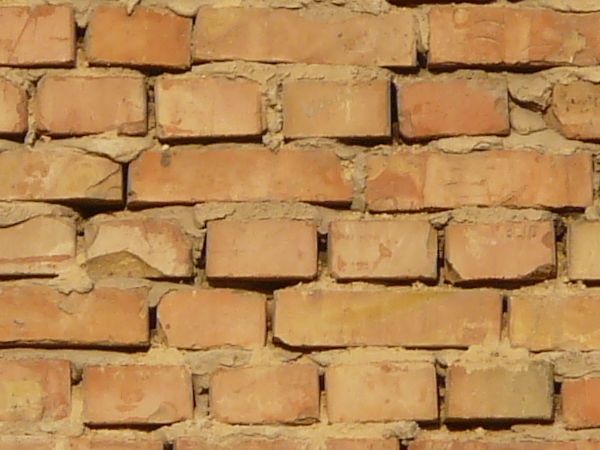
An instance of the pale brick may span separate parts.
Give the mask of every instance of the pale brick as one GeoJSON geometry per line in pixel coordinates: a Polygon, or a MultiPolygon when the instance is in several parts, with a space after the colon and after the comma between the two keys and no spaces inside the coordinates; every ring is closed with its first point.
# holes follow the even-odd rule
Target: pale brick
{"type": "Polygon", "coordinates": [[[600,85],[585,81],[576,81],[568,84],[556,84],[553,89],[552,102],[548,118],[548,122],[556,127],[565,136],[571,139],[590,140],[596,140],[600,139],[600,132],[598,131],[600,127],[600,85]]]}
{"type": "Polygon", "coordinates": [[[8,436],[0,436],[0,448],[3,450],[57,450],[55,441],[53,438],[46,436],[42,437],[22,436],[8,436]]]}
{"type": "Polygon", "coordinates": [[[575,280],[596,280],[600,279],[600,222],[592,222],[581,221],[570,223],[568,227],[567,240],[567,268],[569,278],[575,280]]]}
{"type": "Polygon", "coordinates": [[[400,448],[398,440],[393,438],[372,439],[360,438],[336,438],[332,439],[329,439],[326,444],[326,450],[399,450],[400,448]]]}
{"type": "Polygon", "coordinates": [[[190,437],[178,438],[175,442],[175,450],[237,450],[241,449],[248,450],[310,450],[305,442],[298,440],[283,438],[270,438],[250,437],[234,436],[228,437],[216,436],[211,439],[194,438],[190,437]]]}
{"type": "Polygon", "coordinates": [[[68,445],[67,450],[164,450],[164,446],[162,441],[154,439],[108,438],[91,438],[83,437],[81,438],[74,438],[70,440],[68,445]]]}
{"type": "MultiPolygon", "coordinates": [[[[25,90],[14,83],[4,78],[0,78],[0,135],[22,135],[27,131],[28,125],[28,119],[27,94],[25,90]]],[[[1,11],[0,13],[0,22],[1,20],[1,11]]]]}
{"type": "Polygon", "coordinates": [[[450,438],[442,440],[417,440],[410,443],[408,450],[598,450],[600,447],[600,441],[588,440],[572,440],[566,441],[544,440],[539,440],[533,437],[528,440],[518,439],[504,439],[504,441],[497,441],[487,440],[484,436],[483,440],[454,440],[450,438]]]}

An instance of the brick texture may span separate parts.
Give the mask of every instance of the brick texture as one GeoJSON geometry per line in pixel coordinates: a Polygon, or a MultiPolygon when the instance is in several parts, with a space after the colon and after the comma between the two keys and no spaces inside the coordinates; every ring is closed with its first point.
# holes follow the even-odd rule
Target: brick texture
{"type": "Polygon", "coordinates": [[[584,378],[582,379],[568,379],[563,382],[561,388],[563,419],[567,428],[586,428],[597,427],[600,423],[600,410],[597,405],[600,394],[600,378],[584,378]]]}
{"type": "Polygon", "coordinates": [[[248,450],[307,450],[306,444],[298,440],[275,438],[241,437],[228,438],[216,437],[212,440],[197,438],[180,438],[176,440],[175,446],[176,450],[233,450],[241,448],[248,450]]]}
{"type": "Polygon", "coordinates": [[[0,135],[20,135],[25,133],[28,127],[27,108],[27,94],[25,90],[16,84],[6,79],[0,78],[0,135]]]}
{"type": "Polygon", "coordinates": [[[399,450],[399,441],[392,438],[387,439],[345,438],[339,438],[337,439],[329,439],[326,445],[327,450],[399,450]]]}
{"type": "Polygon", "coordinates": [[[591,140],[596,140],[600,139],[600,134],[598,131],[599,122],[597,117],[600,110],[600,105],[599,101],[600,93],[600,86],[584,81],[579,81],[566,84],[558,84],[554,86],[549,121],[552,124],[565,136],[572,139],[591,140]]]}
{"type": "Polygon", "coordinates": [[[598,269],[598,252],[600,249],[600,222],[590,222],[580,221],[569,224],[567,237],[568,273],[569,278],[576,280],[596,280],[600,279],[600,269],[598,269]]]}

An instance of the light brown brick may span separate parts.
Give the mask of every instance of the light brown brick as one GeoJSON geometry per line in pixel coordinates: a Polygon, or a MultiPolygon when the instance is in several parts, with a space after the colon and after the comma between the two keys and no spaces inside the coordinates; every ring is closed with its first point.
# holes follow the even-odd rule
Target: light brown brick
{"type": "Polygon", "coordinates": [[[0,7],[0,65],[23,66],[72,66],[75,60],[75,22],[72,7],[65,5],[37,5],[32,7],[22,6],[8,6],[0,7]]]}
{"type": "Polygon", "coordinates": [[[516,440],[512,439],[507,441],[501,442],[489,440],[453,440],[451,437],[446,439],[432,440],[416,440],[411,442],[408,448],[410,450],[598,450],[600,447],[600,441],[588,440],[574,440],[566,441],[538,440],[531,438],[528,440],[518,439],[516,440]]]}
{"type": "Polygon", "coordinates": [[[71,404],[71,374],[69,361],[60,360],[22,359],[0,361],[0,421],[7,422],[30,422],[44,420],[58,420],[66,418],[70,414],[71,404]]]}
{"type": "Polygon", "coordinates": [[[3,450],[57,450],[55,440],[51,437],[46,436],[42,437],[6,435],[7,436],[0,436],[0,447],[3,450]]]}
{"type": "Polygon", "coordinates": [[[448,369],[446,383],[446,416],[448,420],[550,420],[553,415],[553,380],[552,367],[547,363],[538,361],[525,363],[513,363],[491,362],[487,365],[483,363],[454,363],[448,369]]]}
{"type": "Polygon", "coordinates": [[[569,278],[575,280],[596,280],[600,279],[600,222],[595,222],[580,221],[570,223],[568,227],[567,240],[567,266],[569,278]]]}
{"type": "Polygon", "coordinates": [[[228,437],[216,436],[211,439],[206,439],[189,437],[179,438],[175,441],[175,450],[236,450],[240,449],[249,450],[308,450],[310,447],[303,441],[284,438],[270,438],[250,437],[236,436],[228,437]]]}
{"type": "Polygon", "coordinates": [[[593,191],[592,176],[592,162],[589,154],[555,155],[530,151],[491,150],[466,154],[446,154],[434,151],[419,153],[399,151],[389,156],[375,155],[368,157],[366,194],[369,209],[377,211],[416,210],[430,208],[453,208],[465,206],[505,206],[559,208],[583,208],[591,204],[593,191]]]}
{"type": "Polygon", "coordinates": [[[600,378],[594,377],[589,378],[575,379],[568,379],[564,380],[561,387],[562,405],[562,418],[567,428],[575,429],[596,427],[600,425],[600,378]]]}
{"type": "Polygon", "coordinates": [[[399,450],[399,443],[398,439],[390,438],[375,439],[357,438],[336,438],[332,439],[329,439],[326,444],[326,450],[399,450]]]}
{"type": "Polygon", "coordinates": [[[554,86],[550,110],[550,114],[547,116],[549,124],[553,125],[565,136],[571,139],[590,140],[596,140],[600,139],[600,134],[599,130],[600,124],[600,85],[585,81],[576,81],[568,84],[562,84],[558,83],[554,86]]]}
{"type": "Polygon", "coordinates": [[[256,293],[222,289],[184,289],[167,292],[161,299],[158,308],[158,319],[160,327],[165,336],[169,346],[187,349],[201,349],[230,346],[249,348],[261,347],[265,345],[266,331],[266,299],[264,295],[256,293]]]}
{"type": "MultiPolygon", "coordinates": [[[[7,135],[11,136],[24,134],[27,130],[28,126],[27,92],[16,84],[4,78],[0,78],[0,135],[7,135]]],[[[2,13],[0,7],[0,23],[2,13]]]]}
{"type": "Polygon", "coordinates": [[[259,84],[252,80],[193,76],[176,76],[166,75],[157,79],[155,86],[157,134],[159,138],[168,139],[203,137],[244,137],[260,135],[264,128],[262,99],[259,84]]]}
{"type": "Polygon", "coordinates": [[[391,136],[391,105],[390,86],[388,81],[382,80],[353,82],[313,80],[287,81],[283,86],[282,98],[283,106],[283,134],[287,138],[319,137],[362,138],[381,138],[391,136]]]}
{"type": "Polygon", "coordinates": [[[232,220],[212,221],[207,224],[206,260],[206,275],[211,278],[262,279],[266,280],[289,279],[313,279],[317,272],[317,237],[316,226],[310,222],[284,219],[267,219],[242,221],[232,220]]]}
{"type": "Polygon", "coordinates": [[[165,448],[162,441],[154,439],[109,438],[81,437],[83,438],[74,438],[70,440],[67,449],[70,450],[162,450],[165,448]]]}
{"type": "Polygon", "coordinates": [[[146,98],[144,78],[138,75],[95,75],[91,73],[88,75],[45,75],[38,84],[34,104],[34,113],[37,131],[55,136],[95,134],[115,130],[120,134],[129,135],[144,135],[147,129],[146,112],[146,98]]]}
{"type": "Polygon", "coordinates": [[[190,53],[192,23],[191,19],[176,14],[167,9],[136,6],[131,14],[128,14],[126,6],[106,5],[101,4],[94,9],[90,17],[85,36],[85,50],[88,61],[93,64],[104,65],[114,65],[154,67],[185,68],[189,66],[191,57],[190,53]]]}
{"type": "Polygon", "coordinates": [[[312,148],[298,149],[287,146],[274,153],[264,147],[255,145],[235,145],[228,144],[192,148],[174,147],[167,152],[147,151],[130,164],[129,173],[130,187],[128,195],[130,205],[142,205],[160,203],[192,203],[214,201],[298,201],[329,204],[349,204],[352,199],[352,183],[345,173],[340,161],[333,150],[312,148]]]}
{"type": "Polygon", "coordinates": [[[262,366],[219,370],[212,375],[210,382],[210,405],[212,414],[217,421],[235,424],[309,423],[319,419],[319,384],[317,367],[311,364],[287,364],[279,366],[262,366]]]}
{"type": "Polygon", "coordinates": [[[284,343],[294,346],[312,347],[363,346],[369,345],[423,347],[466,347],[477,344],[498,342],[500,334],[501,300],[499,293],[489,290],[475,290],[463,291],[431,289],[420,291],[408,289],[336,290],[285,289],[275,291],[274,337],[284,343]]]}
{"type": "Polygon", "coordinates": [[[89,292],[64,294],[52,288],[41,285],[23,285],[2,284],[0,288],[0,342],[7,344],[60,344],[64,346],[99,346],[103,347],[120,346],[142,346],[148,344],[149,334],[148,307],[145,289],[123,289],[104,287],[98,287],[89,292]]]}
{"type": "Polygon", "coordinates": [[[325,374],[326,397],[329,422],[380,422],[405,420],[428,421],[434,420],[438,418],[436,375],[434,366],[430,364],[420,364],[402,365],[389,362],[380,363],[339,365],[327,367],[325,374]]]}
{"type": "Polygon", "coordinates": [[[354,279],[435,279],[437,275],[437,234],[431,225],[425,221],[377,220],[359,221],[342,220],[330,223],[328,238],[328,258],[329,268],[334,278],[343,280],[354,279]]]}
{"type": "Polygon", "coordinates": [[[120,425],[169,424],[193,418],[193,398],[191,374],[185,367],[175,366],[156,366],[124,365],[122,366],[88,366],[83,369],[83,396],[84,402],[83,411],[85,423],[97,425],[120,425]]]}

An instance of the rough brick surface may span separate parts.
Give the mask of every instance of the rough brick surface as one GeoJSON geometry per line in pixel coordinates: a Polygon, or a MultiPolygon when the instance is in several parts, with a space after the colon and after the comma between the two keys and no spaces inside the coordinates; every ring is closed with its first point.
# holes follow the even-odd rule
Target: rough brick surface
{"type": "Polygon", "coordinates": [[[551,109],[551,113],[549,122],[555,125],[562,134],[571,139],[592,140],[596,140],[600,139],[600,133],[598,129],[600,122],[597,115],[600,114],[600,86],[587,81],[577,81],[567,84],[555,84],[553,91],[551,109]]]}
{"type": "Polygon", "coordinates": [[[533,439],[520,439],[499,441],[473,440],[467,439],[455,440],[449,439],[423,440],[417,440],[412,442],[409,446],[409,450],[515,450],[596,450],[600,444],[600,441],[590,440],[573,440],[567,441],[553,440],[537,441],[533,439]]]}
{"type": "Polygon", "coordinates": [[[331,439],[327,441],[326,448],[328,450],[399,450],[399,440],[391,438],[386,439],[346,438],[339,438],[337,439],[331,439]]]}
{"type": "Polygon", "coordinates": [[[567,265],[569,278],[576,280],[596,280],[600,279],[599,257],[600,245],[600,222],[592,222],[580,221],[569,224],[567,238],[567,265]]]}
{"type": "Polygon", "coordinates": [[[175,447],[176,450],[234,450],[242,448],[245,450],[307,450],[307,444],[299,440],[279,438],[239,437],[227,438],[216,437],[212,440],[197,438],[180,438],[176,440],[175,447]]]}
{"type": "Polygon", "coordinates": [[[586,428],[597,427],[600,423],[600,409],[598,406],[598,400],[600,397],[600,379],[595,377],[590,378],[574,379],[565,380],[562,384],[561,389],[563,419],[567,428],[586,428]]]}
{"type": "Polygon", "coordinates": [[[163,450],[164,446],[162,441],[155,439],[147,439],[143,438],[139,439],[126,437],[122,438],[84,438],[75,438],[70,440],[68,450],[163,450]]]}
{"type": "Polygon", "coordinates": [[[56,450],[56,443],[52,438],[48,437],[15,436],[0,436],[0,442],[2,450],[56,450]]]}
{"type": "Polygon", "coordinates": [[[16,84],[4,78],[0,78],[0,135],[18,135],[23,134],[27,131],[28,125],[27,98],[27,94],[25,90],[16,84]]]}

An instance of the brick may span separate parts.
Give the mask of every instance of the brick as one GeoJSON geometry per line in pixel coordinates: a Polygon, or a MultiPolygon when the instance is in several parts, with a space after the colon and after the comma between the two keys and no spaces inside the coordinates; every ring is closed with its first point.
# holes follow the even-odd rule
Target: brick
{"type": "Polygon", "coordinates": [[[389,156],[373,155],[367,158],[366,195],[369,209],[375,211],[417,210],[431,208],[449,209],[466,206],[498,206],[564,208],[584,208],[592,203],[593,192],[592,173],[592,162],[589,154],[555,155],[530,151],[491,150],[466,154],[448,154],[430,151],[421,153],[398,151],[389,156]]]}
{"type": "Polygon", "coordinates": [[[283,111],[283,133],[286,138],[322,137],[355,138],[378,138],[389,137],[391,133],[391,106],[390,83],[386,80],[362,81],[358,82],[311,80],[298,80],[284,83],[282,95],[283,111]]]}
{"type": "Polygon", "coordinates": [[[63,419],[69,415],[71,407],[71,371],[69,362],[61,360],[22,359],[0,361],[0,421],[7,422],[29,422],[45,420],[53,421],[63,419]]]}
{"type": "Polygon", "coordinates": [[[37,216],[7,227],[0,227],[0,247],[2,251],[0,255],[0,275],[20,276],[25,275],[55,275],[74,260],[76,249],[76,227],[75,220],[71,218],[47,216],[37,216]]]}
{"type": "Polygon", "coordinates": [[[75,61],[75,23],[73,9],[66,5],[39,5],[30,7],[24,6],[6,6],[0,8],[0,65],[23,66],[72,66],[75,61]]]}
{"type": "Polygon", "coordinates": [[[229,278],[275,280],[306,280],[314,278],[317,273],[317,235],[316,226],[312,223],[302,221],[282,219],[240,221],[226,220],[209,222],[207,226],[206,259],[206,275],[210,278],[229,278]]]}
{"type": "Polygon", "coordinates": [[[600,398],[600,378],[592,377],[593,378],[571,379],[564,380],[561,387],[562,403],[562,415],[566,428],[576,429],[597,427],[600,423],[600,409],[598,401],[600,398]]]}
{"type": "Polygon", "coordinates": [[[352,199],[352,184],[335,152],[329,149],[297,149],[287,146],[275,153],[262,146],[225,144],[203,147],[186,148],[180,147],[171,148],[168,152],[154,151],[145,151],[129,165],[129,204],[138,206],[150,204],[171,203],[192,203],[214,201],[296,201],[330,204],[349,204],[352,199]]]}
{"type": "Polygon", "coordinates": [[[330,366],[326,369],[325,379],[328,420],[333,423],[346,422],[380,422],[405,420],[432,421],[438,418],[436,374],[433,364],[408,364],[404,365],[389,362],[330,366]]]}
{"type": "Polygon", "coordinates": [[[203,137],[242,137],[259,136],[265,128],[260,87],[259,83],[251,80],[193,76],[174,76],[166,75],[157,79],[155,86],[157,136],[162,139],[169,139],[203,137]]]}
{"type": "Polygon", "coordinates": [[[408,447],[409,450],[597,450],[600,446],[600,441],[587,440],[569,441],[552,441],[544,440],[542,441],[533,439],[528,441],[520,440],[504,442],[500,442],[477,440],[418,440],[412,441],[408,447]]]}
{"type": "Polygon", "coordinates": [[[58,450],[56,447],[56,443],[54,439],[50,437],[12,436],[0,436],[0,448],[3,450],[58,450]]]}
{"type": "Polygon", "coordinates": [[[437,233],[427,221],[376,220],[360,221],[344,220],[331,222],[328,234],[328,258],[329,268],[334,278],[342,280],[357,279],[426,279],[431,280],[437,278],[437,233]]]}
{"type": "Polygon", "coordinates": [[[199,7],[194,34],[194,60],[199,61],[232,60],[244,60],[268,62],[288,62],[322,64],[338,64],[373,65],[393,67],[412,67],[416,65],[416,21],[410,10],[396,9],[390,13],[375,15],[337,12],[333,15],[320,10],[302,10],[255,8],[221,8],[199,7]],[[298,40],[299,35],[311,38],[298,40]]]}
{"type": "Polygon", "coordinates": [[[538,361],[526,363],[509,363],[493,362],[487,365],[483,363],[454,363],[448,369],[446,383],[446,416],[448,420],[550,420],[553,415],[553,379],[552,368],[548,363],[538,361]]]}
{"type": "Polygon", "coordinates": [[[0,184],[0,200],[31,200],[60,201],[90,204],[109,203],[113,204],[122,202],[122,177],[121,166],[109,159],[64,148],[36,150],[20,148],[0,152],[0,177],[4,182],[0,184]]]}
{"type": "Polygon", "coordinates": [[[142,346],[147,344],[149,339],[148,305],[146,295],[146,289],[121,289],[105,287],[98,287],[89,292],[64,294],[50,287],[41,285],[4,285],[0,286],[0,342],[14,344],[35,344],[73,346],[99,346],[103,347],[120,346],[142,346]]]}
{"type": "Polygon", "coordinates": [[[83,411],[85,423],[96,425],[125,425],[168,424],[193,418],[193,398],[191,374],[185,367],[173,366],[155,366],[125,365],[123,366],[88,366],[83,369],[83,411]]]}
{"type": "Polygon", "coordinates": [[[158,322],[169,346],[186,349],[201,349],[230,346],[248,348],[264,347],[266,336],[266,298],[262,294],[224,289],[183,289],[169,292],[161,298],[158,308],[158,322]]]}
{"type": "Polygon", "coordinates": [[[600,42],[596,33],[596,27],[600,14],[567,14],[547,9],[542,9],[484,6],[468,7],[436,6],[429,12],[429,56],[428,63],[431,67],[475,65],[530,66],[577,65],[596,65],[600,60],[600,42]]]}
{"type": "MultiPolygon", "coordinates": [[[[0,78],[0,135],[7,135],[12,136],[24,134],[27,130],[28,126],[28,108],[27,104],[28,100],[27,94],[25,90],[14,83],[4,78],[0,78]]],[[[2,13],[0,8],[0,23],[2,13]]]]}
{"type": "Polygon", "coordinates": [[[193,276],[192,242],[179,225],[169,220],[132,215],[130,216],[96,216],[86,223],[84,230],[84,240],[86,261],[85,266],[89,274],[95,278],[112,276],[131,277],[164,278],[172,277],[179,278],[193,276]]]}
{"type": "Polygon", "coordinates": [[[37,93],[34,100],[34,116],[38,132],[56,136],[93,134],[116,130],[119,134],[130,135],[143,135],[147,132],[146,111],[146,98],[144,78],[138,75],[45,75],[37,85],[37,93]]]}
{"type": "Polygon", "coordinates": [[[81,438],[74,438],[70,440],[67,450],[164,450],[163,442],[159,440],[149,439],[125,439],[103,438],[93,438],[83,437],[81,438]]]}
{"type": "Polygon", "coordinates": [[[553,276],[556,271],[556,256],[554,227],[552,221],[516,221],[512,222],[488,223],[451,223],[446,227],[445,238],[445,253],[446,275],[452,282],[469,282],[491,280],[542,280],[553,276]]]}
{"type": "Polygon", "coordinates": [[[575,280],[596,280],[600,279],[600,268],[598,268],[600,261],[599,253],[600,251],[600,222],[595,222],[579,221],[568,224],[567,244],[567,262],[568,278],[575,280]]]}
{"type": "Polygon", "coordinates": [[[326,450],[399,450],[399,440],[391,438],[383,439],[372,439],[350,438],[337,438],[335,439],[329,439],[326,444],[326,450]]]}
{"type": "Polygon", "coordinates": [[[460,135],[485,135],[489,134],[508,135],[510,130],[506,81],[491,79],[433,78],[435,79],[403,83],[398,86],[398,103],[399,127],[401,135],[410,140],[427,139],[460,135]]]}
{"type": "Polygon", "coordinates": [[[189,67],[191,58],[190,52],[192,23],[191,19],[180,16],[166,9],[152,8],[137,6],[130,15],[125,6],[99,5],[92,11],[86,31],[85,42],[85,52],[89,63],[97,65],[119,65],[139,67],[153,67],[184,68],[189,67]]]}
{"type": "Polygon", "coordinates": [[[319,383],[317,367],[311,364],[287,364],[279,366],[261,366],[218,370],[212,376],[210,382],[210,397],[209,402],[212,414],[217,421],[235,424],[311,423],[319,419],[319,383]]]}
{"type": "Polygon", "coordinates": [[[432,348],[441,347],[466,347],[477,344],[498,342],[500,336],[501,298],[499,293],[489,290],[433,290],[417,291],[409,289],[335,290],[283,289],[275,292],[274,337],[280,341],[293,346],[314,347],[365,346],[370,345],[420,347],[432,348]]]}
{"type": "Polygon", "coordinates": [[[235,436],[229,438],[220,436],[217,436],[212,440],[188,437],[178,438],[175,442],[175,450],[235,450],[239,449],[250,450],[308,450],[306,443],[301,441],[281,438],[266,438],[235,436]]]}
{"type": "Polygon", "coordinates": [[[547,121],[556,128],[565,136],[571,139],[588,140],[600,140],[600,133],[598,129],[600,125],[600,121],[598,117],[600,113],[600,85],[585,81],[576,81],[568,84],[556,84],[553,89],[552,102],[550,108],[550,112],[547,116],[547,121]]]}

